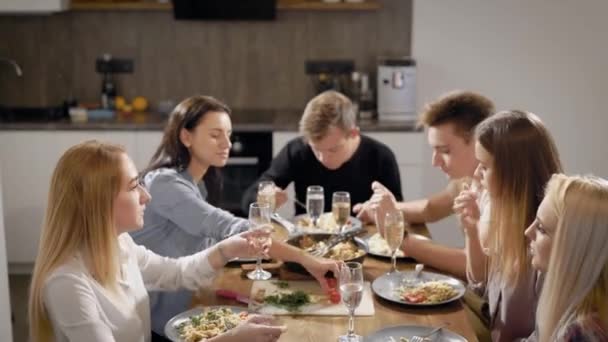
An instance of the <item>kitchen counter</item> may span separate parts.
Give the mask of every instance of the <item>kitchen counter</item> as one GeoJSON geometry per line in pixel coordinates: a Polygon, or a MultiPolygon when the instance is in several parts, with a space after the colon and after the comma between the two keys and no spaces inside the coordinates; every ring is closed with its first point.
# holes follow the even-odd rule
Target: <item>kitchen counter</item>
{"type": "MultiPolygon", "coordinates": [[[[105,120],[92,120],[81,123],[74,123],[69,120],[40,122],[0,122],[0,131],[17,130],[127,130],[156,131],[161,130],[165,127],[167,116],[159,113],[134,113],[130,115],[118,115],[115,119],[105,120]]],[[[234,131],[297,131],[299,121],[302,111],[298,110],[241,110],[235,109],[231,115],[234,131]]],[[[407,122],[380,122],[375,121],[362,121],[358,123],[363,132],[378,131],[417,132],[422,130],[416,128],[415,121],[407,122]]]]}

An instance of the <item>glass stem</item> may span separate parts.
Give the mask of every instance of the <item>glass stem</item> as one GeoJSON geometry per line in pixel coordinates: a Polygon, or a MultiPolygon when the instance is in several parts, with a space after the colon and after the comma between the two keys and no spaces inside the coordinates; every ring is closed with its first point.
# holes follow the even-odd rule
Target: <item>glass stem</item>
{"type": "Polygon", "coordinates": [[[393,272],[397,272],[396,261],[396,254],[397,254],[395,250],[392,255],[392,270],[393,272]]]}
{"type": "Polygon", "coordinates": [[[256,259],[256,267],[255,271],[256,273],[260,273],[262,271],[261,262],[261,257],[258,256],[256,259]]]}
{"type": "Polygon", "coordinates": [[[355,335],[354,330],[354,309],[350,309],[349,312],[349,318],[348,331],[348,335],[349,337],[353,337],[355,335]]]}

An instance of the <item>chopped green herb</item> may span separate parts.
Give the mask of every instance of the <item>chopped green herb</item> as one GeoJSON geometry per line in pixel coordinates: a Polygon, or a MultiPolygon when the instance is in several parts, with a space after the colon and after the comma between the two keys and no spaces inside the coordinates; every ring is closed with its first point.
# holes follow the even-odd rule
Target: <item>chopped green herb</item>
{"type": "Polygon", "coordinates": [[[283,289],[289,288],[289,283],[285,281],[275,281],[277,282],[272,283],[278,287],[278,288],[283,289]]]}
{"type": "Polygon", "coordinates": [[[264,298],[264,302],[278,307],[282,307],[291,312],[298,312],[302,306],[310,303],[310,296],[306,293],[299,290],[294,292],[288,293],[283,293],[267,296],[264,298]]]}

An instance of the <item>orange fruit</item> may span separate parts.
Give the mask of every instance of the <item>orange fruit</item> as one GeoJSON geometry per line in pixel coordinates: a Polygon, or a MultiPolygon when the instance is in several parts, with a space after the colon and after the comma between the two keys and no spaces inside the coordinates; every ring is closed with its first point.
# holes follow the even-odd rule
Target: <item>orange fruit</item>
{"type": "Polygon", "coordinates": [[[137,111],[141,112],[145,111],[148,107],[148,101],[145,97],[141,96],[138,96],[133,99],[131,104],[133,108],[134,111],[137,111]]]}
{"type": "Polygon", "coordinates": [[[120,110],[122,110],[127,103],[125,98],[121,96],[116,96],[114,100],[115,102],[115,109],[120,110]]]}

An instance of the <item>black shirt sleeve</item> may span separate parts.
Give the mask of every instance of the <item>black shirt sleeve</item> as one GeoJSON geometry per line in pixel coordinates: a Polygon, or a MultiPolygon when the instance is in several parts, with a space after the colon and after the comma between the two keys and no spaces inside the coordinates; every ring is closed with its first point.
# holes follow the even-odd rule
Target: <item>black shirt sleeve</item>
{"type": "Polygon", "coordinates": [[[379,167],[380,168],[379,177],[378,181],[384,185],[388,189],[393,193],[397,201],[402,201],[403,199],[399,168],[394,154],[387,146],[383,146],[382,152],[379,159],[380,164],[379,167]]]}
{"type": "Polygon", "coordinates": [[[264,172],[257,181],[252,184],[244,193],[241,205],[243,212],[247,213],[249,209],[249,204],[256,201],[258,184],[263,181],[272,181],[279,187],[285,189],[293,180],[292,163],[294,151],[294,140],[293,140],[287,144],[272,161],[269,169],[264,172]]]}

